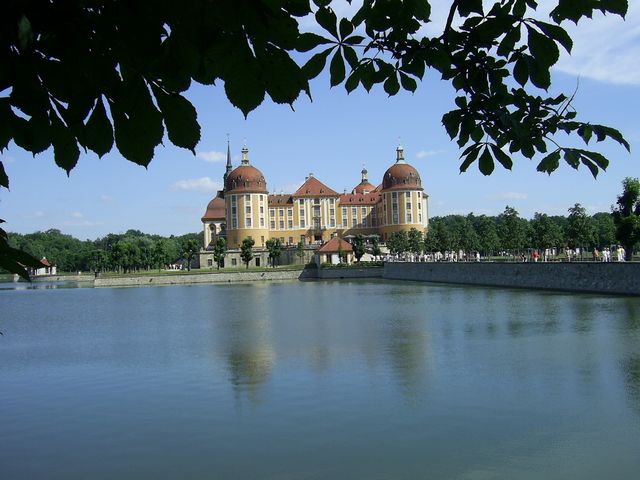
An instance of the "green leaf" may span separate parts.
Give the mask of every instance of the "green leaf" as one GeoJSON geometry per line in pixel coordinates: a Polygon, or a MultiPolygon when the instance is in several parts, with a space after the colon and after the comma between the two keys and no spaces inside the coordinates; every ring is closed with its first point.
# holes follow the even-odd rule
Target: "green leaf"
{"type": "Polygon", "coordinates": [[[314,33],[302,33],[298,38],[296,44],[296,50],[300,52],[306,52],[315,48],[320,45],[325,44],[332,43],[331,41],[321,36],[314,33]]]}
{"type": "Polygon", "coordinates": [[[613,128],[600,125],[592,125],[592,131],[596,134],[598,143],[602,141],[607,137],[612,139],[623,146],[624,146],[627,151],[630,152],[630,144],[626,141],[621,133],[617,130],[613,128]]]}
{"type": "Polygon", "coordinates": [[[402,72],[400,72],[400,79],[403,90],[404,89],[408,91],[415,92],[417,88],[417,83],[414,79],[402,72]]]}
{"type": "Polygon", "coordinates": [[[200,139],[200,127],[197,121],[197,114],[195,109],[189,101],[179,94],[167,94],[155,86],[153,90],[157,103],[162,113],[167,131],[169,139],[174,145],[190,150],[195,156],[195,147],[198,143],[200,139]]]}
{"type": "Polygon", "coordinates": [[[458,3],[457,9],[461,17],[467,17],[473,12],[483,15],[484,13],[483,11],[482,0],[459,0],[458,3]]]}
{"type": "Polygon", "coordinates": [[[494,144],[490,144],[494,156],[503,167],[508,170],[512,170],[513,162],[510,156],[505,153],[501,148],[494,144]]]}
{"type": "Polygon", "coordinates": [[[260,70],[254,57],[238,57],[236,67],[224,78],[225,82],[225,92],[230,102],[241,110],[246,117],[250,112],[256,108],[263,102],[265,94],[265,87],[260,78],[260,70]]]}
{"type": "Polygon", "coordinates": [[[565,49],[570,54],[573,46],[573,40],[566,31],[562,27],[555,25],[539,21],[534,21],[535,25],[539,28],[549,37],[559,42],[565,49]]]}
{"type": "Polygon", "coordinates": [[[12,126],[15,122],[15,115],[12,111],[8,99],[2,98],[0,101],[0,152],[7,148],[8,144],[13,137],[13,131],[12,126]]]}
{"type": "Polygon", "coordinates": [[[537,167],[537,171],[546,173],[550,174],[554,171],[559,167],[560,153],[559,149],[544,157],[537,167]]]}
{"type": "Polygon", "coordinates": [[[330,66],[330,83],[331,87],[335,86],[339,84],[344,80],[346,73],[344,62],[340,49],[336,49],[336,51],[331,61],[330,66]]]}
{"type": "Polygon", "coordinates": [[[599,171],[598,167],[586,157],[582,156],[581,159],[582,164],[584,164],[590,171],[594,178],[597,178],[599,171]]]}
{"type": "Polygon", "coordinates": [[[559,51],[555,41],[527,25],[528,35],[528,44],[530,52],[539,64],[549,67],[555,64],[559,58],[559,51]]]}
{"type": "Polygon", "coordinates": [[[598,166],[601,170],[606,170],[609,165],[609,160],[601,154],[594,152],[590,151],[580,150],[580,154],[588,158],[598,166]]]}
{"type": "Polygon", "coordinates": [[[325,66],[327,58],[334,47],[326,49],[322,52],[315,54],[302,68],[302,70],[307,79],[313,79],[321,73],[325,66]]]}
{"type": "Polygon", "coordinates": [[[112,149],[114,140],[113,135],[113,129],[111,123],[107,117],[105,109],[101,95],[97,100],[94,109],[83,130],[81,141],[80,143],[85,147],[91,150],[101,157],[107,153],[112,149]]]}
{"type": "Polygon", "coordinates": [[[317,12],[315,16],[316,20],[320,26],[330,33],[338,40],[337,19],[335,14],[330,7],[320,7],[317,12]]]}
{"type": "Polygon", "coordinates": [[[529,76],[529,71],[528,64],[525,58],[521,57],[516,62],[513,70],[513,74],[515,79],[521,86],[525,86],[528,80],[529,76]]]}
{"type": "Polygon", "coordinates": [[[54,151],[54,155],[55,163],[69,174],[77,163],[80,152],[75,136],[71,132],[54,113],[51,119],[51,138],[54,151]]]}
{"type": "Polygon", "coordinates": [[[27,17],[23,15],[18,22],[18,43],[20,51],[24,52],[30,46],[34,39],[34,34],[32,28],[31,23],[27,17]]]}
{"type": "Polygon", "coordinates": [[[51,133],[49,119],[44,117],[35,116],[27,121],[20,117],[14,116],[13,119],[12,129],[15,143],[20,147],[30,152],[35,155],[48,149],[51,144],[51,133]]]}
{"type": "Polygon", "coordinates": [[[345,39],[354,31],[354,27],[352,23],[348,20],[346,18],[342,18],[340,21],[339,25],[340,39],[344,40],[345,39]]]}
{"type": "Polygon", "coordinates": [[[494,169],[494,163],[493,158],[488,147],[487,149],[486,145],[480,157],[479,162],[479,169],[482,174],[486,176],[490,175],[494,169]]]}
{"type": "Polygon", "coordinates": [[[7,175],[2,162],[0,160],[0,186],[9,189],[9,180],[8,175],[7,175]]]}
{"type": "Polygon", "coordinates": [[[356,51],[352,48],[348,46],[343,46],[342,48],[344,55],[344,56],[348,63],[352,70],[353,69],[357,68],[359,61],[356,51]]]}
{"type": "Polygon", "coordinates": [[[281,103],[291,104],[298,98],[299,94],[302,90],[308,90],[308,82],[302,70],[291,58],[286,51],[271,45],[266,45],[263,50],[256,50],[266,91],[274,102],[281,103]]]}
{"type": "Polygon", "coordinates": [[[362,36],[355,35],[350,37],[343,40],[344,43],[351,45],[359,45],[364,39],[365,38],[362,36]]]}
{"type": "Polygon", "coordinates": [[[351,93],[352,91],[356,89],[360,82],[360,75],[358,70],[354,70],[351,74],[347,79],[345,83],[345,88],[347,92],[347,93],[351,93]]]}
{"type": "Polygon", "coordinates": [[[457,136],[459,131],[462,118],[461,111],[459,110],[453,110],[443,115],[442,122],[447,132],[452,140],[457,136]]]}
{"type": "Polygon", "coordinates": [[[460,173],[465,172],[468,168],[477,158],[481,149],[482,144],[478,143],[472,145],[466,149],[460,157],[466,157],[462,163],[460,167],[460,173]]]}
{"type": "Polygon", "coordinates": [[[530,79],[536,87],[547,90],[551,84],[551,79],[550,75],[549,66],[540,64],[536,59],[530,56],[526,56],[530,79]]]}
{"type": "Polygon", "coordinates": [[[389,96],[393,96],[397,94],[400,88],[400,84],[399,84],[397,76],[393,73],[388,77],[383,86],[385,91],[389,96]]]}
{"type": "Polygon", "coordinates": [[[580,162],[580,154],[573,149],[567,148],[565,149],[564,150],[564,158],[565,162],[575,169],[578,169],[580,162]]]}
{"type": "MultiPolygon", "coordinates": [[[[124,87],[130,98],[125,95],[110,100],[110,108],[114,124],[114,135],[117,148],[124,157],[133,162],[146,167],[153,157],[155,147],[162,142],[164,131],[161,115],[152,102],[147,86],[141,78],[131,74],[132,78],[128,79],[129,75],[125,75],[124,87]]],[[[234,98],[229,93],[229,82],[225,82],[228,98],[234,98]]]]}

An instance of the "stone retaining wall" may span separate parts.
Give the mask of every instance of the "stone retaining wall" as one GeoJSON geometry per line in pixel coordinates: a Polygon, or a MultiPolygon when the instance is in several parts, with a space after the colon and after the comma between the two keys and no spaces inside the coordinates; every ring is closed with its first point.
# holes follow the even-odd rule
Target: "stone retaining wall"
{"type": "Polygon", "coordinates": [[[172,275],[151,275],[123,277],[100,277],[95,279],[94,286],[99,287],[143,286],[162,285],[174,285],[204,283],[223,283],[278,280],[291,280],[301,278],[315,278],[316,274],[316,269],[307,269],[303,270],[279,271],[262,271],[201,273],[172,275]]]}
{"type": "Polygon", "coordinates": [[[328,268],[326,267],[318,269],[317,274],[317,278],[322,279],[336,279],[373,278],[382,278],[384,269],[383,267],[352,268],[328,268]]]}
{"type": "Polygon", "coordinates": [[[384,278],[389,279],[490,286],[511,287],[611,294],[640,295],[640,263],[615,262],[607,263],[598,262],[508,263],[428,263],[389,262],[384,265],[384,278]]]}

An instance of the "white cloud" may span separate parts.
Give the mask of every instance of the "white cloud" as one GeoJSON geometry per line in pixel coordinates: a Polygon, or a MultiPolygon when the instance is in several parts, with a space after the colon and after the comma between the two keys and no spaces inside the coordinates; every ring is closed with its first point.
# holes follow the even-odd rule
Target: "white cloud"
{"type": "Polygon", "coordinates": [[[106,203],[110,203],[114,201],[114,198],[108,195],[104,195],[104,194],[100,196],[101,201],[102,201],[106,203]]]}
{"type": "Polygon", "coordinates": [[[180,180],[171,185],[170,189],[173,191],[194,191],[206,193],[214,192],[223,188],[222,182],[213,181],[209,176],[196,179],[190,179],[180,180]]]}
{"type": "Polygon", "coordinates": [[[74,218],[81,219],[79,218],[84,218],[84,215],[80,212],[72,212],[71,215],[74,218]]]}
{"type": "Polygon", "coordinates": [[[203,152],[198,152],[196,156],[201,159],[207,162],[214,163],[222,162],[226,160],[226,153],[217,151],[201,151],[203,152]]]}
{"type": "Polygon", "coordinates": [[[420,159],[437,155],[444,153],[444,150],[421,150],[416,153],[416,157],[420,159]]]}
{"type": "Polygon", "coordinates": [[[486,199],[493,200],[501,200],[499,201],[508,200],[512,201],[517,200],[525,200],[528,198],[528,194],[517,192],[501,192],[492,195],[488,195],[486,199]]]}
{"type": "Polygon", "coordinates": [[[10,156],[6,155],[8,156],[4,156],[0,157],[0,162],[5,162],[3,163],[9,164],[13,163],[17,160],[14,157],[10,156]]]}

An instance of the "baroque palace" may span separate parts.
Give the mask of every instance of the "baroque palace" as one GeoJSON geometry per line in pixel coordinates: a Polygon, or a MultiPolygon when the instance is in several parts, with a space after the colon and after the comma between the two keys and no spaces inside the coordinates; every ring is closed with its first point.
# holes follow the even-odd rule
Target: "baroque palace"
{"type": "MultiPolygon", "coordinates": [[[[377,235],[383,243],[393,232],[415,228],[424,232],[428,224],[428,195],[424,192],[420,176],[416,169],[405,161],[403,148],[399,145],[396,150],[396,161],[384,173],[381,184],[375,186],[369,182],[367,169],[363,169],[360,183],[349,193],[338,193],[310,174],[293,194],[268,194],[266,177],[250,163],[248,149],[244,146],[240,165],[234,169],[231,163],[230,149],[228,145],[226,170],[224,176],[224,188],[210,201],[202,218],[204,234],[204,248],[200,256],[201,267],[214,266],[211,253],[207,253],[220,235],[225,238],[229,251],[225,260],[225,266],[239,265],[238,256],[233,251],[240,248],[243,239],[250,237],[255,241],[256,265],[266,265],[266,254],[261,254],[267,240],[278,238],[284,246],[295,246],[301,241],[311,253],[318,247],[336,236],[342,238],[361,234],[365,236],[377,235]]],[[[285,255],[282,263],[292,263],[294,257],[285,255]]]]}

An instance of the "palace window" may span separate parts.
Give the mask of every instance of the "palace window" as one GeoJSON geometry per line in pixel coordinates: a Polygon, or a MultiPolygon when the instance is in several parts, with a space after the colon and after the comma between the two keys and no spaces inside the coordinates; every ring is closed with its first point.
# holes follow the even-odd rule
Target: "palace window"
{"type": "Polygon", "coordinates": [[[294,217],[293,216],[293,209],[287,209],[287,216],[290,218],[294,217]]]}
{"type": "Polygon", "coordinates": [[[293,244],[293,237],[289,237],[288,243],[291,244],[293,244]]]}
{"type": "Polygon", "coordinates": [[[271,220],[270,223],[270,228],[273,230],[275,230],[276,227],[275,220],[271,220]]]}
{"type": "Polygon", "coordinates": [[[357,209],[356,207],[352,207],[351,211],[351,215],[354,220],[357,216],[357,209]]]}
{"type": "Polygon", "coordinates": [[[251,196],[250,194],[246,194],[245,197],[245,203],[251,203],[251,196]]]}
{"type": "Polygon", "coordinates": [[[288,229],[293,229],[293,220],[288,220],[288,229]]]}
{"type": "Polygon", "coordinates": [[[362,207],[361,209],[361,213],[363,218],[367,215],[367,209],[366,207],[362,207]]]}
{"type": "Polygon", "coordinates": [[[260,227],[264,227],[265,225],[265,221],[263,217],[260,217],[260,227]]]}
{"type": "Polygon", "coordinates": [[[348,227],[348,220],[346,216],[344,216],[342,220],[342,225],[345,229],[346,228],[348,227]]]}
{"type": "Polygon", "coordinates": [[[280,229],[284,229],[284,220],[280,220],[279,223],[279,227],[280,229]]]}
{"type": "Polygon", "coordinates": [[[279,209],[279,215],[282,219],[284,216],[284,209],[279,209]]]}
{"type": "Polygon", "coordinates": [[[247,217],[246,219],[245,217],[245,226],[247,227],[251,227],[252,225],[252,221],[251,217],[247,217]]]}
{"type": "Polygon", "coordinates": [[[300,220],[300,226],[301,228],[305,228],[306,224],[305,219],[303,218],[301,219],[300,220]]]}
{"type": "Polygon", "coordinates": [[[269,209],[270,218],[271,217],[275,217],[275,209],[269,209]]]}

